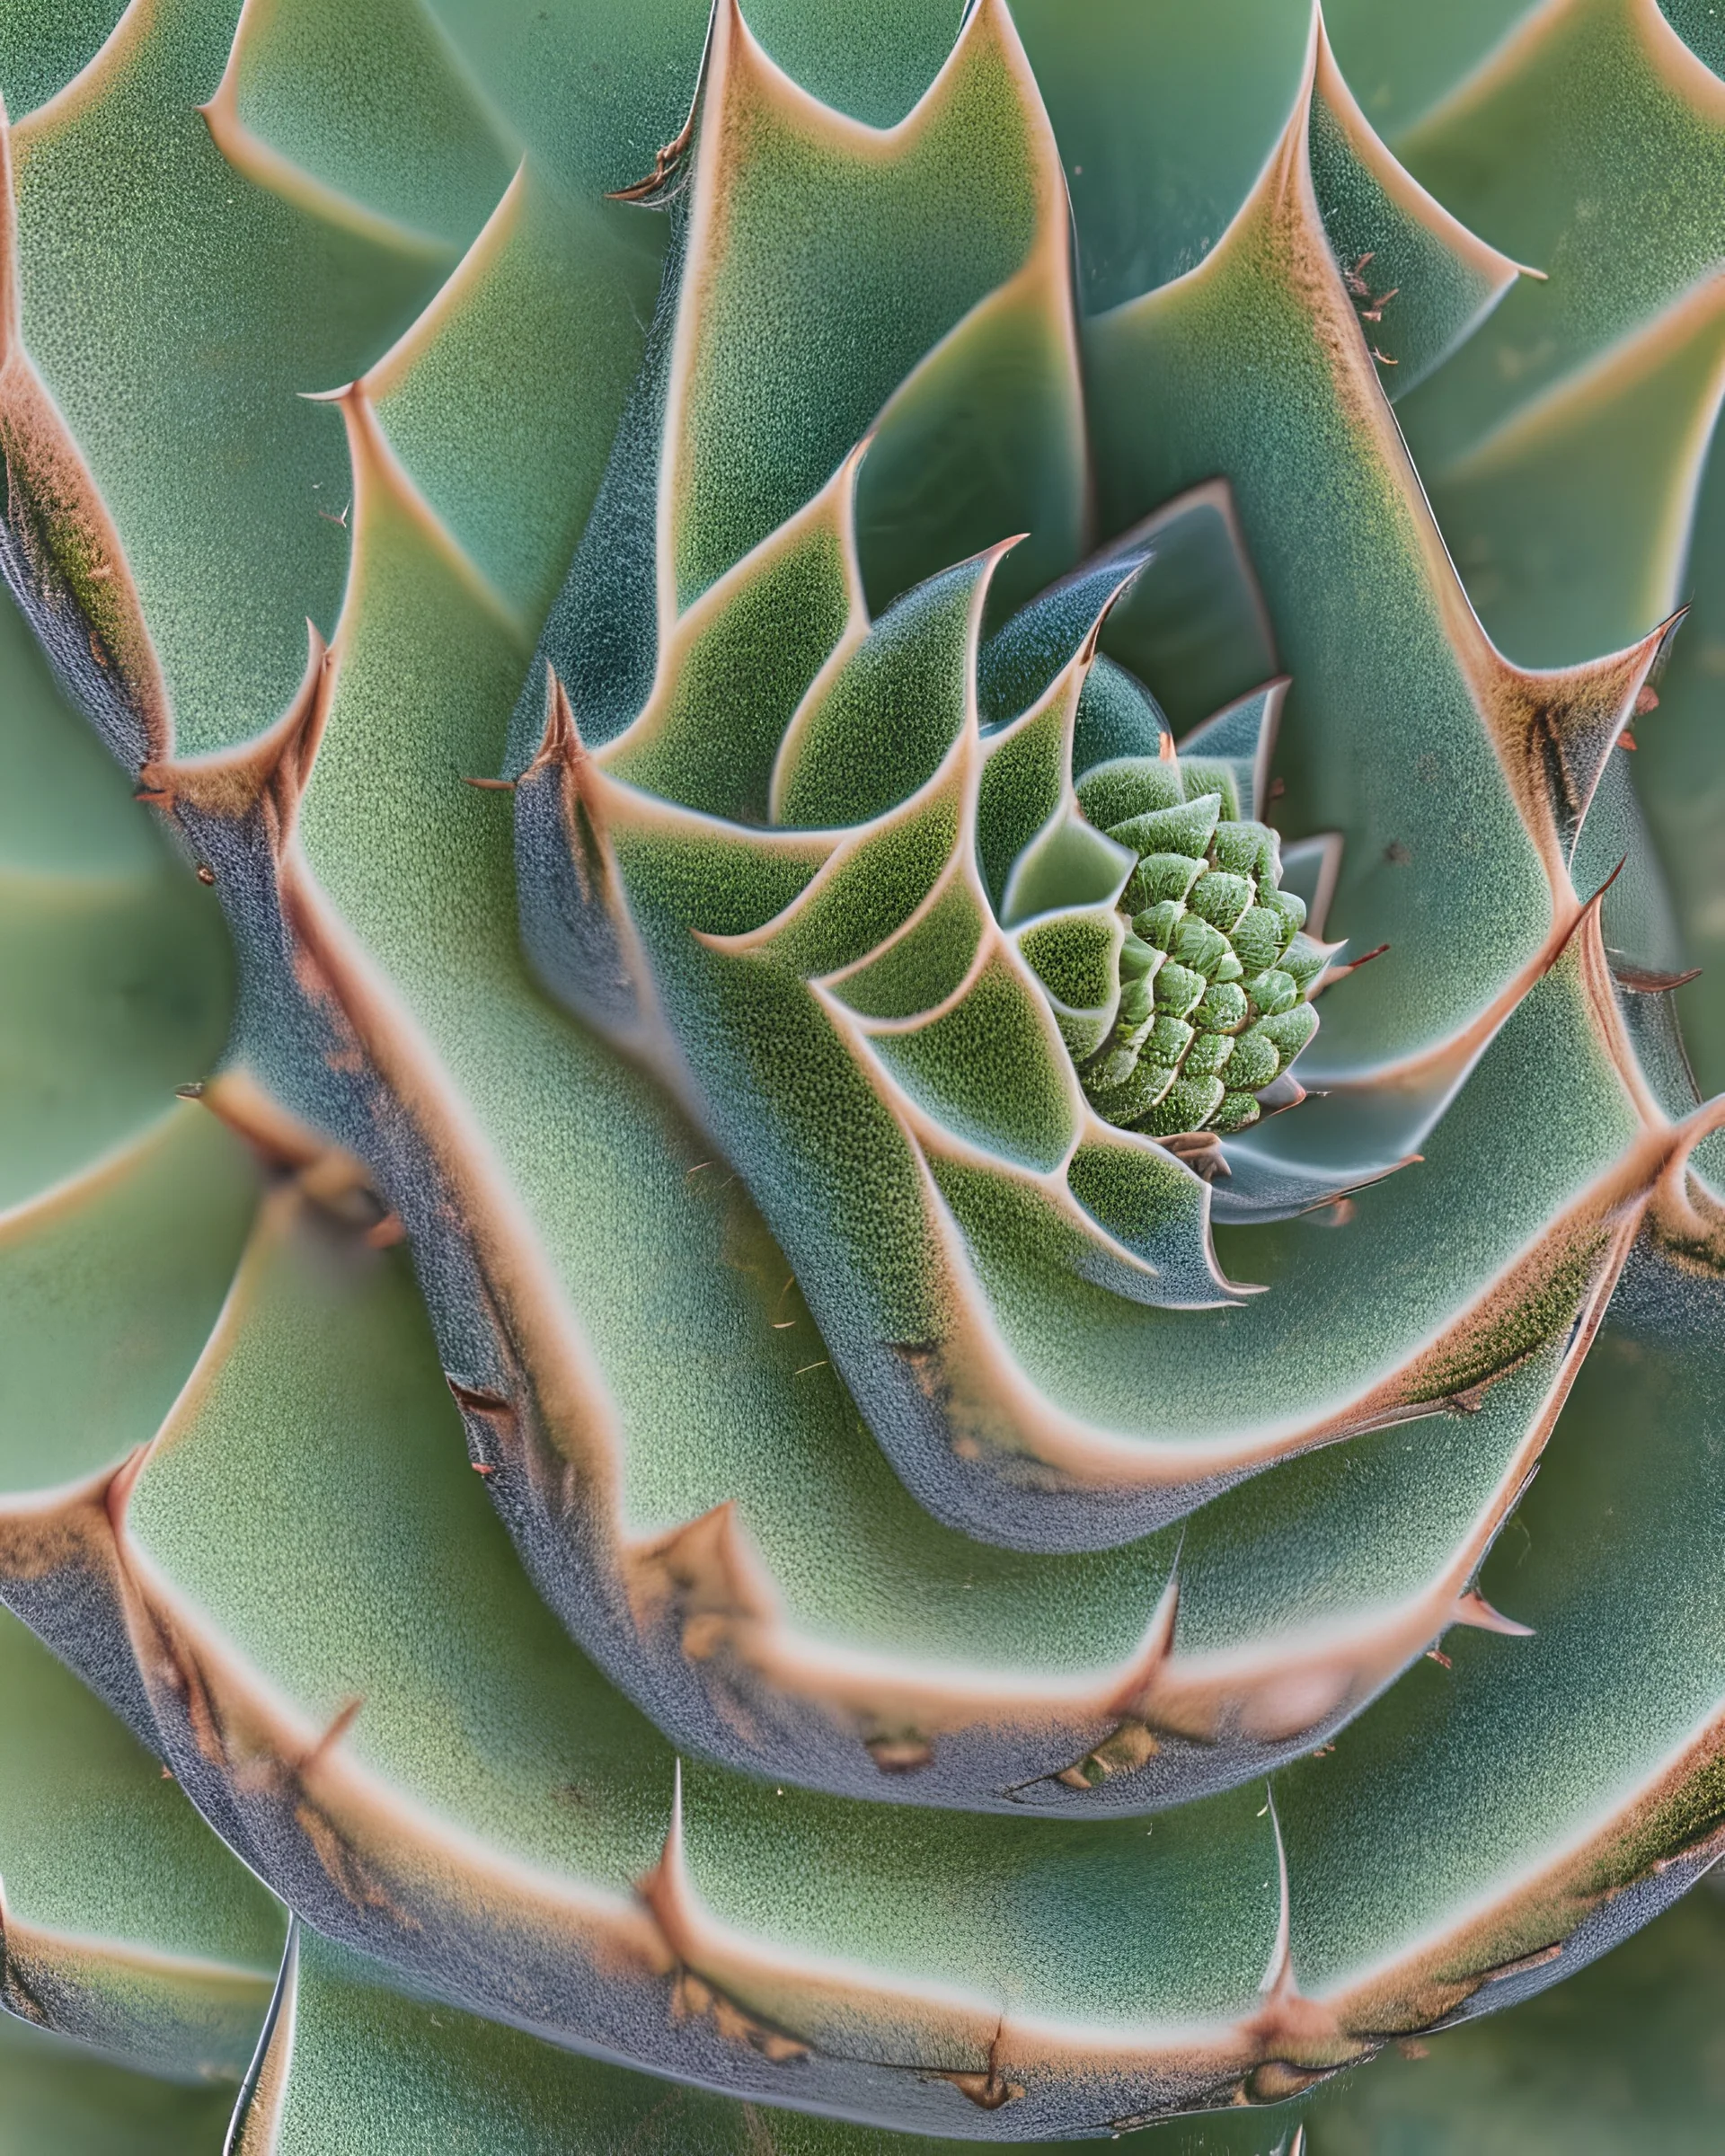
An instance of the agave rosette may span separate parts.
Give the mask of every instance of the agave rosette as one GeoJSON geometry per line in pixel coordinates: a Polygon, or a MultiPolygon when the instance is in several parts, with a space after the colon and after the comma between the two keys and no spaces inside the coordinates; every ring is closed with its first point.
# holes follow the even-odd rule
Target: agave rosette
{"type": "MultiPolygon", "coordinates": [[[[1297,2090],[1402,2034],[1550,1982],[1672,1900],[1717,1854],[1725,1618],[1710,1495],[1720,1385],[1719,1110],[1689,1074],[1673,1003],[1716,1080],[1715,1008],[1678,961],[1711,936],[1707,447],[1721,382],[1715,234],[1699,181],[1654,260],[1569,238],[1581,172],[1614,233],[1725,156],[1725,100],[1701,28],[1641,0],[1584,0],[1414,39],[1357,5],[1316,12],[1257,0],[1252,57],[1220,57],[1165,8],[916,10],[834,31],[792,0],[569,28],[560,11],[140,0],[101,26],[10,39],[4,569],[59,686],[10,622],[19,777],[4,797],[10,998],[27,1046],[6,1100],[7,1479],[0,1530],[6,1683],[55,1729],[0,1809],[7,2006],[170,2072],[239,2069],[296,1914],[237,2145],[317,2147],[364,2029],[396,2061],[424,1990],[523,2031],[738,2096],[963,2139],[1048,2140],[1297,2090]],[[1630,142],[1564,137],[1572,177],[1534,187],[1541,112],[1605,102],[1630,142]],[[81,705],[208,888],[172,860],[63,708],[81,705]],[[92,1856],[122,1820],[149,1859],[123,1881],[92,1856]],[[1638,727],[1652,834],[1619,743],[1638,727]]],[[[500,2034],[497,2059],[615,2136],[639,2116],[626,2075],[500,2034]]]]}

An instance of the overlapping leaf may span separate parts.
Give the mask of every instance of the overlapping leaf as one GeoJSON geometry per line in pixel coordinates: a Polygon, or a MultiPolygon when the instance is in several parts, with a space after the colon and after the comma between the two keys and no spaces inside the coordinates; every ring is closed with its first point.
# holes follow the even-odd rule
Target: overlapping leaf
{"type": "MultiPolygon", "coordinates": [[[[1140,300],[1127,188],[1078,196],[1081,230],[1119,242],[1093,287],[1124,304],[1085,331],[1082,406],[1055,143],[1003,8],[975,11],[924,102],[946,37],[916,10],[846,31],[818,86],[861,116],[842,122],[791,87],[722,8],[683,164],[661,158],[672,274],[606,482],[655,248],[591,197],[677,134],[700,49],[699,20],[639,10],[609,48],[631,80],[550,144],[532,31],[443,1],[388,41],[468,147],[416,187],[413,136],[376,158],[358,85],[331,61],[331,96],[297,95],[332,31],[316,9],[130,12],[65,97],[19,128],[22,339],[66,420],[20,473],[80,473],[71,492],[13,485],[14,564],[24,599],[226,902],[241,959],[234,1047],[201,1106],[166,1109],[168,1080],[209,1070],[220,1008],[195,892],[92,824],[95,873],[22,821],[22,963],[94,1082],[25,1087],[17,1277],[87,1283],[75,1308],[18,1297],[19,1334],[77,1396],[59,1414],[50,1466],[17,1449],[5,1596],[158,1744],[246,1860],[323,1932],[484,2012],[751,2100],[823,2107],[969,2138],[1100,2129],[1197,2100],[1274,2096],[1582,1958],[1671,1896],[1712,1858],[1721,1667],[1706,1496],[1718,1226],[1690,1148],[1709,1127],[1664,1029],[1663,998],[1625,1010],[1601,938],[1591,851],[1623,826],[1612,746],[1659,649],[1657,618],[1614,627],[1615,659],[1537,675],[1504,661],[1473,622],[1387,414],[1504,288],[1513,266],[1455,228],[1382,151],[1316,34],[1264,177],[1187,274],[1140,300]],[[1120,754],[1159,753],[1162,706],[1266,807],[1276,690],[1289,663],[1292,783],[1284,811],[1345,839],[1338,906],[1390,955],[1326,995],[1327,1100],[1230,1143],[1225,1180],[1089,1116],[1026,919],[1108,928],[1108,846],[1078,818],[1071,780],[1120,754]],[[174,525],[159,481],[195,422],[161,400],[185,325],[219,288],[254,399],[207,437],[299,455],[332,418],[284,386],[341,397],[352,477],[318,543],[260,512],[264,480],[229,471],[174,525]],[[38,920],[74,941],[104,906],[180,974],[152,966],[134,1091],[93,1065],[87,976],[40,963],[38,920]],[[1015,704],[986,636],[1103,529],[1126,551],[1015,704]],[[1511,1571],[1499,1538],[1634,1244],[1607,1338],[1555,1445],[1567,1516],[1511,1571]],[[87,234],[79,188],[108,186],[150,245],[87,256],[107,282],[101,349],[58,296],[87,234]],[[1618,1492],[1614,1385],[1659,1400],[1658,1473],[1618,1492]],[[174,308],[136,297],[167,243],[137,203],[201,203],[174,308]],[[532,628],[597,498],[584,553],[509,738],[532,628]],[[286,628],[349,586],[296,695],[286,628]],[[1276,1221],[1421,1145],[1426,1159],[1342,1207],[1276,1221]],[[1454,1667],[1424,1666],[1367,1705],[1446,1628],[1454,1667]],[[185,574],[221,534],[226,595],[185,574]],[[424,317],[384,357],[403,314],[448,272],[424,317]]],[[[357,2029],[423,2089],[408,2010],[308,1934],[245,2133],[315,2136],[352,2071],[357,2029]]],[[[472,2131],[531,2136],[544,2090],[472,2131]]],[[[810,31],[763,15],[769,47],[801,64],[810,31]]],[[[712,2131],[825,2134],[713,2111],[712,2131]]],[[[1274,39],[1243,93],[1273,109],[1274,39]]]]}

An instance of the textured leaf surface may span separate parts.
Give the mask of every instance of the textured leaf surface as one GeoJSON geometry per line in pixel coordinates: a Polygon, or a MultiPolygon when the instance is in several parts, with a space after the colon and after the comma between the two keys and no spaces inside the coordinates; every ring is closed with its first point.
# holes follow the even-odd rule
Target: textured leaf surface
{"type": "Polygon", "coordinates": [[[348,380],[427,300],[454,258],[445,243],[343,230],[245,178],[222,156],[199,109],[219,86],[238,10],[233,0],[174,0],[162,8],[133,9],[87,69],[15,129],[22,293],[31,351],[120,527],[186,750],[202,750],[253,732],[285,703],[301,666],[305,615],[332,620],[345,576],[347,477],[338,429],[298,394],[348,380]],[[75,317],[67,317],[58,297],[70,288],[81,295],[75,317]]]}
{"type": "MultiPolygon", "coordinates": [[[[1237,49],[1171,9],[1051,11],[931,8],[720,10],[699,84],[703,10],[393,6],[355,28],[323,8],[159,0],[16,133],[22,323],[4,403],[17,461],[6,557],[38,627],[224,901],[239,956],[238,1024],[213,1074],[226,979],[204,894],[133,835],[19,646],[18,770],[83,803],[64,843],[8,801],[1,831],[33,1054],[18,1097],[0,1578],[9,1603],[169,1760],[181,1788],[306,1925],[245,2132],[328,2146],[366,2073],[380,2148],[446,2103],[451,2145],[530,2147],[584,2090],[605,2134],[859,2152],[886,2128],[1037,2143],[1205,2102],[1269,2101],[1441,2017],[1508,2001],[1582,1962],[1676,1895],[1714,1855],[1725,1650],[1715,1578],[1719,1209],[1700,1176],[1715,1150],[1658,983],[1660,891],[1616,740],[1648,708],[1716,391],[1703,208],[1659,270],[1551,279],[1552,371],[1466,420],[1427,499],[1388,402],[1429,445],[1530,308],[1483,181],[1457,225],[1373,134],[1377,110],[1421,178],[1492,98],[1585,105],[1620,74],[1659,153],[1704,181],[1716,84],[1650,5],[1572,0],[1491,58],[1512,10],[1380,40],[1381,80],[1349,88],[1305,8],[1236,5],[1237,49]],[[1133,1130],[1102,1121],[1077,1067],[1119,1029],[1226,1060],[1230,935],[1278,1047],[1260,1127],[1218,1149],[1206,1104],[1133,1130]],[[594,2048],[724,2094],[668,2095],[553,2046],[594,2048]],[[1285,1073],[1324,979],[1318,1100],[1285,1073]],[[1291,870],[1278,915],[1269,814],[1312,834],[1291,870]],[[1320,940],[1329,887],[1355,946],[1392,945],[1366,972],[1320,940]],[[1471,519],[1506,549],[1498,601],[1458,538],[1471,519]]],[[[141,1950],[213,1966],[227,1922],[252,2016],[275,1904],[185,1888],[165,1859],[115,1904],[141,1950]]],[[[45,1867],[27,1791],[6,1890],[68,1967],[102,1869],[45,1867]]],[[[182,2072],[188,2010],[127,1993],[111,1940],[86,1993],[182,2072]]],[[[1622,147],[1611,220],[1642,214],[1646,172],[1622,147]]],[[[1291,2121],[1241,2121],[1255,2156],[1291,2121]]]]}
{"type": "MultiPolygon", "coordinates": [[[[1174,2122],[1128,2136],[1127,2145],[1160,2156],[1276,2156],[1301,2128],[1314,2156],[1460,2156],[1466,2151],[1626,2156],[1653,2130],[1672,2156],[1696,2156],[1712,2147],[1720,2098],[1718,1988],[1725,1932],[1717,1895],[1702,1892],[1560,1991],[1350,2075],[1287,2109],[1174,2122]]],[[[756,2107],[729,2110],[712,2099],[565,2054],[393,1989],[384,1971],[304,1935],[292,1978],[293,2014],[278,2021],[273,2051],[238,2146],[243,2156],[265,2149],[314,2155],[359,2146],[370,2156],[417,2150],[429,2132],[462,2156],[535,2156],[554,2148],[579,2156],[620,2145],[643,2156],[908,2156],[965,2145],[915,2140],[756,2107]]]]}
{"type": "Polygon", "coordinates": [[[1704,978],[1679,993],[1698,1080],[1711,1091],[1722,1079],[1717,863],[1712,846],[1719,758],[1716,722],[1721,575],[1712,441],[1718,409],[1718,187],[1710,178],[1725,142],[1725,113],[1707,9],[1613,4],[1548,9],[1402,142],[1416,171],[1498,244],[1555,272],[1550,284],[1518,287],[1470,352],[1402,408],[1411,444],[1430,475],[1434,503],[1488,627],[1515,656],[1544,665],[1576,658],[1629,622],[1637,634],[1681,603],[1692,605],[1645,737],[1646,762],[1613,781],[1623,808],[1608,820],[1633,838],[1643,804],[1675,904],[1675,916],[1650,904],[1632,874],[1607,913],[1609,938],[1633,965],[1669,973],[1700,961],[1704,978]],[[1570,130],[1561,117],[1587,105],[1600,124],[1570,130]]]}
{"type": "Polygon", "coordinates": [[[1699,2156],[1714,2139],[1721,2082],[1717,1997],[1724,1929],[1718,1894],[1703,1889],[1581,1976],[1525,2005],[1430,2042],[1429,2056],[1403,2059],[1392,2054],[1368,2073],[1349,2077],[1316,2097],[1305,2108],[1306,2145],[1314,2156],[1625,2156],[1649,2141],[1675,2156],[1699,2156]]]}
{"type": "Polygon", "coordinates": [[[6,1956],[4,2000],[6,2010],[185,2079],[235,2079],[245,2064],[267,2002],[268,1972],[283,1929],[277,1904],[242,1868],[230,1861],[178,1788],[128,1732],[9,1613],[0,1616],[0,1675],[6,1727],[29,1737],[8,1744],[0,1790],[0,1876],[4,1877],[6,1956]]]}
{"type": "MultiPolygon", "coordinates": [[[[171,1089],[199,1075],[218,1052],[230,1000],[230,960],[208,896],[170,852],[58,692],[8,601],[0,624],[8,664],[1,730],[6,808],[0,839],[0,914],[8,952],[5,1184],[0,1192],[0,1594],[12,1607],[0,1613],[0,1883],[5,1966],[0,2002],[11,2013],[183,2080],[237,2078],[255,2039],[283,1927],[279,1905],[221,1847],[145,1744],[57,1661],[13,1610],[46,1629],[89,1609],[103,1583],[80,1562],[102,1487],[130,1448],[148,1439],[181,1386],[225,1298],[255,1198],[255,1176],[239,1148],[171,1089]]],[[[34,2146],[111,2147],[132,2103],[138,2146],[191,2145],[220,2113],[210,2102],[136,2090],[117,2067],[100,2066],[82,2087],[61,2053],[21,2034],[7,2037],[6,2130],[43,2136],[34,2146]]],[[[138,1686],[124,1636],[111,1640],[96,1683],[117,1703],[136,1710],[138,1686]]]]}

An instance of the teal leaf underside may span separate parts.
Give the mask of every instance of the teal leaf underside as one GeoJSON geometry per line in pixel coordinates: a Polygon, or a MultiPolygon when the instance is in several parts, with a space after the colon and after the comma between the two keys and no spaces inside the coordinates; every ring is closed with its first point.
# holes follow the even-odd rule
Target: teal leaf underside
{"type": "MultiPolygon", "coordinates": [[[[1614,1968],[1649,2016],[1667,2010],[1639,1944],[1544,2003],[1330,2082],[1330,2075],[1580,1968],[1675,1900],[1718,1855],[1725,1646],[1715,1490],[1722,1399],[1716,983],[1676,979],[1719,932],[1710,445],[1720,391],[1714,173],[1725,116],[1707,10],[1630,0],[1469,5],[1424,27],[1363,4],[1226,0],[1226,36],[1172,4],[889,4],[838,26],[802,0],[539,8],[203,0],[0,11],[13,189],[0,667],[1,1680],[19,1730],[0,1776],[5,2041],[0,2076],[72,2146],[201,2146],[240,2082],[237,2151],[417,2147],[843,2152],[1130,2133],[1149,2146],[1348,2153],[1432,2121],[1472,2147],[1508,2042],[1583,2089],[1614,1968]],[[74,2087],[56,2031],[115,2060],[74,2087]]],[[[1703,1971],[1718,1922],[1696,1896],[1647,1936],[1703,1971]]],[[[1680,2036],[1659,2116],[1681,2143],[1703,2037],[1680,2036]]]]}

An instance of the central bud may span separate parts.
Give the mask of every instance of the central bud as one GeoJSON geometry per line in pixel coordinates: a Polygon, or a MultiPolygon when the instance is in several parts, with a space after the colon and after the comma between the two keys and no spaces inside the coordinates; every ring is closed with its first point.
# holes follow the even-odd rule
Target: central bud
{"type": "Polygon", "coordinates": [[[1137,857],[1119,901],[1109,942],[1118,998],[1111,1024],[1099,1046],[1079,1058],[1080,1082],[1097,1113],[1112,1124],[1162,1137],[1196,1130],[1238,1131],[1260,1118],[1259,1093],[1287,1070],[1317,1029],[1308,998],[1325,968],[1329,951],[1304,933],[1305,904],[1278,888],[1281,868],[1278,835],[1266,825],[1241,817],[1234,771],[1221,759],[1119,757],[1087,772],[1075,789],[1085,818],[1137,857]]]}

